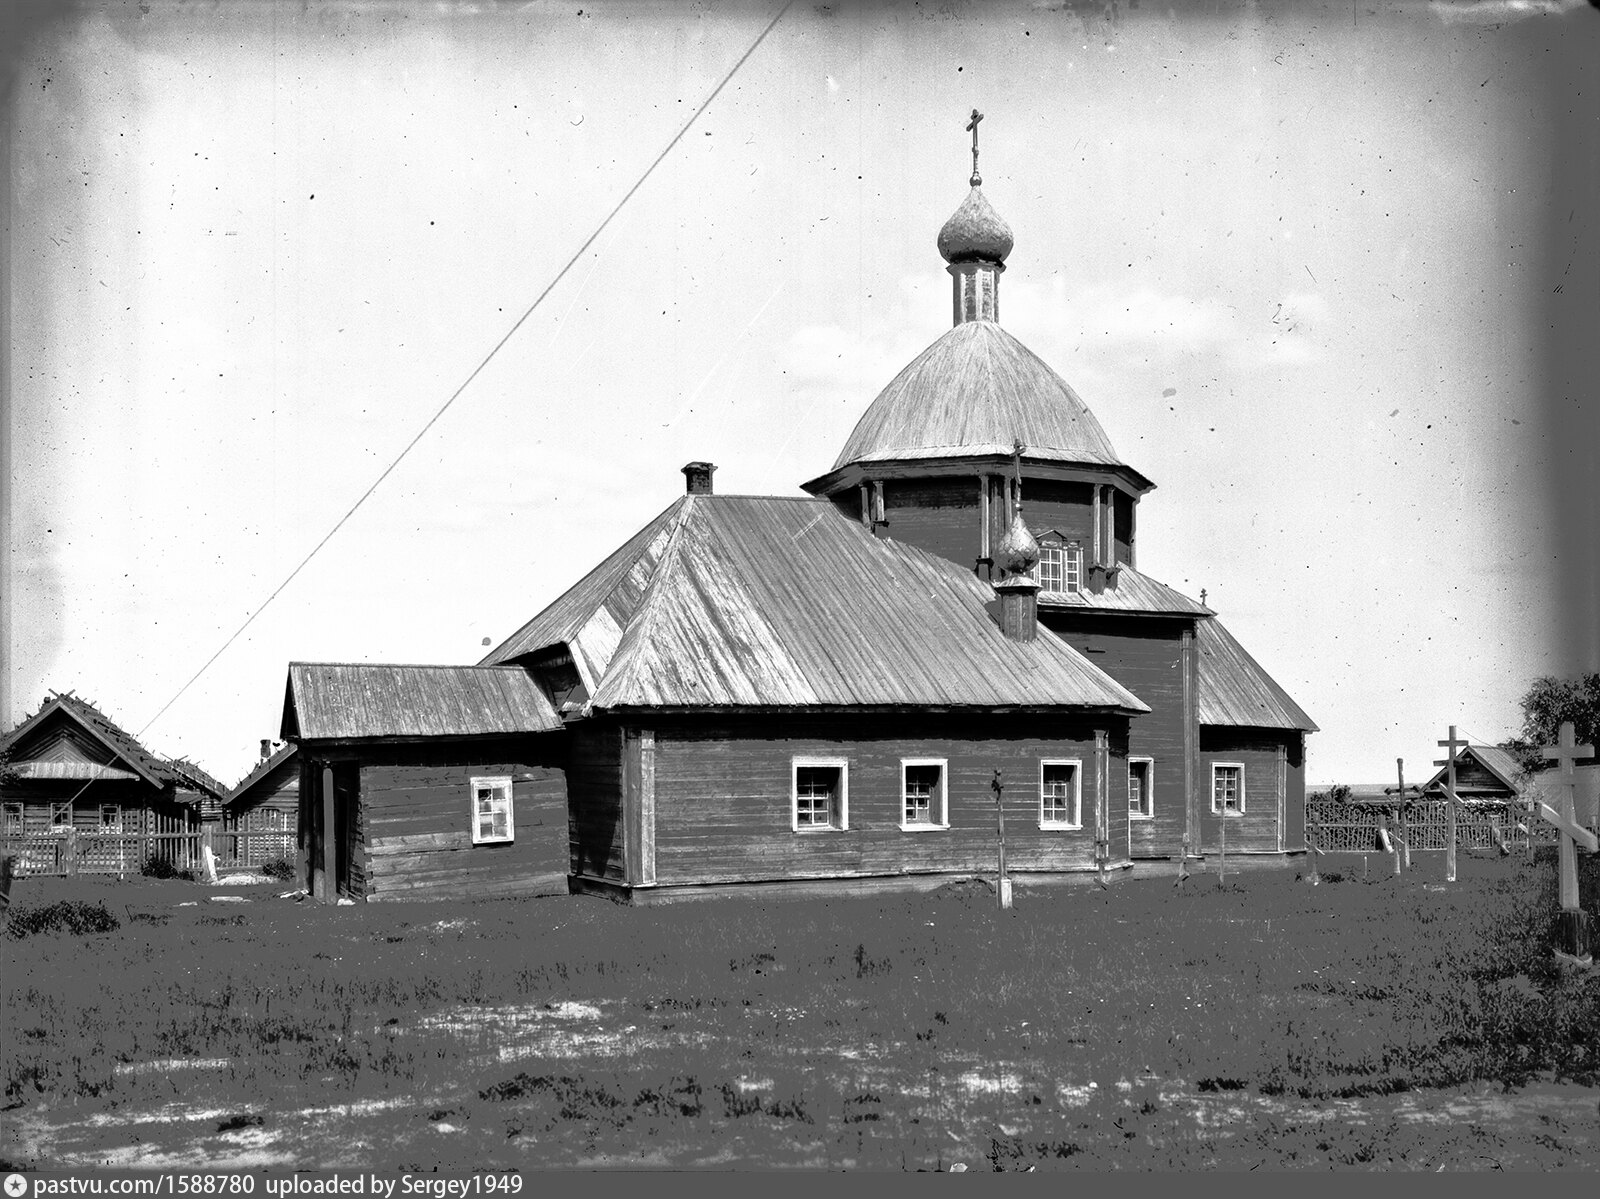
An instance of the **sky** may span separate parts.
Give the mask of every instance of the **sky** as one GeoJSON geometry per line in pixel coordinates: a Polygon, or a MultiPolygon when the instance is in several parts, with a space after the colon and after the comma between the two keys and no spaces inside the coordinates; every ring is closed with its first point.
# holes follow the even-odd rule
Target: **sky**
{"type": "Polygon", "coordinates": [[[970,110],[980,108],[983,191],[1016,235],[1001,287],[1001,321],[1086,400],[1123,458],[1158,484],[1140,503],[1139,569],[1207,603],[1321,727],[1307,742],[1311,781],[1379,782],[1426,768],[1452,723],[1479,742],[1516,732],[1519,696],[1536,676],[1597,669],[1595,316],[1600,273],[1594,169],[1600,14],[1582,4],[1044,2],[808,4],[108,2],[12,9],[4,98],[8,354],[0,397],[0,726],[11,727],[53,691],[76,690],[162,755],[186,755],[231,785],[278,732],[289,661],[475,662],[682,493],[684,462],[715,461],[719,494],[791,494],[825,470],[876,393],[950,324],[949,284],[934,238],[967,192],[970,110]]]}

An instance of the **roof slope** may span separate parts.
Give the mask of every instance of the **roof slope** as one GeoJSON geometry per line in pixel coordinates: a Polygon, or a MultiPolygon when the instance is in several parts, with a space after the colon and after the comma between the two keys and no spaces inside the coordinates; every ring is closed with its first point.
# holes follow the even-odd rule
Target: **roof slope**
{"type": "Polygon", "coordinates": [[[1019,439],[1029,459],[1123,466],[1102,427],[1079,396],[1052,369],[994,321],[982,320],[958,323],[909,364],[879,394],[856,425],[834,465],[835,471],[851,463],[1001,454],[1008,457],[1019,439]]]}
{"type": "Polygon", "coordinates": [[[1318,726],[1242,647],[1216,618],[1197,620],[1196,640],[1199,651],[1198,688],[1198,718],[1201,725],[1285,728],[1317,732],[1318,726]]]}
{"type": "Polygon", "coordinates": [[[519,667],[351,664],[294,662],[290,664],[281,736],[287,739],[352,739],[392,737],[473,736],[546,731],[561,728],[561,720],[538,685],[519,667]]]}
{"type": "MultiPolygon", "coordinates": [[[[74,695],[56,693],[39,710],[10,733],[0,738],[0,746],[25,748],[29,740],[52,722],[64,720],[82,729],[103,746],[112,760],[101,764],[100,772],[68,773],[69,764],[43,765],[20,772],[33,777],[92,778],[138,777],[158,788],[181,785],[190,788],[211,777],[192,765],[184,764],[183,768],[154,754],[91,703],[74,695]],[[128,772],[119,771],[114,764],[119,760],[128,768],[128,772]]],[[[27,759],[18,759],[12,766],[22,767],[27,759]]],[[[221,794],[224,789],[218,783],[216,793],[221,794]]]]}
{"type": "Polygon", "coordinates": [[[282,746],[267,757],[260,759],[252,769],[225,795],[225,802],[231,804],[243,797],[282,765],[298,755],[298,746],[290,743],[282,746]]]}
{"type": "MultiPolygon", "coordinates": [[[[1458,751],[1455,758],[1457,764],[1469,757],[1476,759],[1488,772],[1512,792],[1521,792],[1523,788],[1518,781],[1520,767],[1516,759],[1508,752],[1492,745],[1467,745],[1458,751]]],[[[1447,781],[1448,765],[1441,767],[1423,787],[1424,791],[1442,787],[1447,781]]]]}
{"type": "Polygon", "coordinates": [[[1081,608],[1100,610],[1171,614],[1210,615],[1207,607],[1126,564],[1118,566],[1116,584],[1096,594],[1084,589],[1074,592],[1041,591],[1038,596],[1041,609],[1066,610],[1081,608]]]}
{"type": "Polygon", "coordinates": [[[877,538],[822,499],[685,495],[648,527],[656,536],[630,541],[635,558],[624,570],[615,554],[557,603],[562,618],[544,612],[492,657],[547,647],[556,629],[592,626],[569,606],[573,596],[609,612],[632,610],[610,657],[590,656],[599,681],[591,694],[592,707],[909,706],[1082,706],[1147,712],[1144,703],[1048,631],[1026,644],[1006,639],[989,611],[994,591],[961,568],[908,546],[877,538]],[[627,593],[615,600],[603,585],[608,579],[627,593]]]}

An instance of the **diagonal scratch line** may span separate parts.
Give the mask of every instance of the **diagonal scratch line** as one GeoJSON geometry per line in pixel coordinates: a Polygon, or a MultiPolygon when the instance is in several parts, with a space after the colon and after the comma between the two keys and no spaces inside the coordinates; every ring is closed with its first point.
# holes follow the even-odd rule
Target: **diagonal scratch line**
{"type": "Polygon", "coordinates": [[[684,123],[678,131],[543,290],[442,405],[367,489],[268,597],[155,715],[135,735],[141,737],[188,690],[299,574],[389,476],[522,326],[609,225],[722,91],[792,6],[794,0],[788,0],[684,123]]]}
{"type": "Polygon", "coordinates": [[[783,289],[786,283],[781,281],[778,286],[758,310],[741,332],[730,344],[723,354],[702,379],[700,383],[665,424],[670,426],[682,417],[717,372],[727,361],[739,344],[760,319],[767,308],[783,289]]]}

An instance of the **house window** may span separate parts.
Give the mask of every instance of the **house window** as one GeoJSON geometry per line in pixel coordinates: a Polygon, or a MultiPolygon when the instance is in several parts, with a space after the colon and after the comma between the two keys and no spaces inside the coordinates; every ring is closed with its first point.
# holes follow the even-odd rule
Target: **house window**
{"type": "Polygon", "coordinates": [[[948,828],[946,779],[947,765],[946,760],[920,759],[902,760],[902,778],[903,810],[902,829],[910,831],[948,828]]]}
{"type": "Polygon", "coordinates": [[[1047,537],[1040,540],[1040,560],[1034,573],[1042,591],[1075,593],[1080,590],[1081,572],[1081,550],[1078,542],[1064,541],[1055,537],[1047,537]]]}
{"type": "Polygon", "coordinates": [[[848,763],[841,759],[794,758],[792,766],[792,829],[797,832],[842,830],[848,827],[848,763]]]}
{"type": "Polygon", "coordinates": [[[472,844],[511,842],[514,838],[512,778],[502,777],[475,777],[470,780],[473,799],[472,830],[472,844]]]}
{"type": "Polygon", "coordinates": [[[1129,819],[1153,819],[1153,762],[1152,758],[1129,758],[1129,819]]]}
{"type": "Polygon", "coordinates": [[[1212,813],[1224,812],[1241,815],[1245,809],[1245,798],[1243,768],[1241,763],[1215,763],[1213,767],[1213,790],[1211,808],[1212,813]]]}
{"type": "Polygon", "coordinates": [[[1041,828],[1081,828],[1081,762],[1074,760],[1046,760],[1041,763],[1039,824],[1041,828]]]}
{"type": "Polygon", "coordinates": [[[120,807],[116,805],[100,805],[100,832],[106,834],[120,834],[122,830],[122,816],[120,807]]]}
{"type": "Polygon", "coordinates": [[[24,811],[22,803],[5,803],[3,809],[3,834],[9,836],[21,836],[24,831],[24,811]]]}
{"type": "Polygon", "coordinates": [[[51,803],[51,832],[64,832],[72,827],[72,804],[69,802],[51,803]]]}

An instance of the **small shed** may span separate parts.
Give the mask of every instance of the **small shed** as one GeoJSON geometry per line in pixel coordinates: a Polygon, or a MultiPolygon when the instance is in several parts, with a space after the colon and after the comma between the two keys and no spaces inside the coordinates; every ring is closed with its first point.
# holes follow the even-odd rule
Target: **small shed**
{"type": "Polygon", "coordinates": [[[134,873],[153,857],[187,869],[199,857],[202,804],[220,800],[224,788],[196,765],[159,758],[87,700],[69,693],[53,693],[32,716],[0,740],[0,751],[9,759],[0,804],[0,853],[17,855],[21,873],[134,873]]]}
{"type": "Polygon", "coordinates": [[[263,758],[226,796],[221,806],[220,827],[215,849],[221,859],[235,865],[254,866],[285,859],[294,860],[296,852],[296,829],[300,787],[300,760],[298,747],[287,743],[273,751],[270,741],[263,741],[263,758]]]}
{"type": "Polygon", "coordinates": [[[296,838],[301,880],[316,898],[387,899],[468,898],[566,893],[569,849],[564,741],[557,737],[563,723],[543,691],[522,667],[347,664],[290,663],[281,736],[298,747],[300,768],[296,838]]]}
{"type": "MultiPolygon", "coordinates": [[[[1458,751],[1454,761],[1456,795],[1461,801],[1488,801],[1511,802],[1518,800],[1523,792],[1518,763],[1507,751],[1489,745],[1467,745],[1458,751]]],[[[1425,794],[1437,798],[1444,797],[1448,768],[1442,768],[1421,788],[1425,794]]]]}

